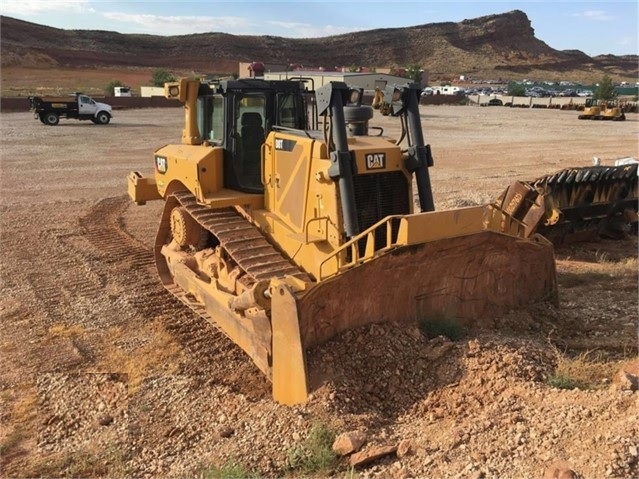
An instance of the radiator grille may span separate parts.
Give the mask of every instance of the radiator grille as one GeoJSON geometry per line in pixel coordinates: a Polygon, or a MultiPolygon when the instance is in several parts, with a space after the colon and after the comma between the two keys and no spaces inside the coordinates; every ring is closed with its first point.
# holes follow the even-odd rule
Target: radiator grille
{"type": "MultiPolygon", "coordinates": [[[[354,188],[358,221],[360,232],[365,230],[387,216],[392,215],[402,215],[410,213],[409,182],[401,171],[359,175],[354,177],[354,188]]],[[[384,228],[380,228],[375,234],[375,250],[385,246],[386,240],[386,232],[384,228]]],[[[399,223],[394,220],[392,228],[392,240],[396,240],[399,223]]],[[[365,246],[360,244],[360,250],[365,246]]]]}

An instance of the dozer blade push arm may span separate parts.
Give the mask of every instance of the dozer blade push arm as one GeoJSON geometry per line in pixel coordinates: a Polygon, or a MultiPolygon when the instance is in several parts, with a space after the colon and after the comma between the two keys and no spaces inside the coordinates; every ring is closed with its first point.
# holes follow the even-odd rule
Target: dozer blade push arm
{"type": "Polygon", "coordinates": [[[344,109],[348,96],[349,90],[344,82],[332,82],[318,89],[316,93],[319,115],[330,115],[332,137],[331,139],[335,147],[334,151],[330,151],[331,165],[328,171],[329,176],[338,183],[340,195],[345,233],[347,238],[351,238],[360,232],[358,223],[353,180],[353,160],[348,147],[344,109]]]}
{"type": "Polygon", "coordinates": [[[425,212],[434,211],[434,203],[428,167],[434,166],[430,146],[425,144],[420,120],[419,101],[421,90],[420,85],[413,83],[399,87],[391,86],[387,87],[384,97],[390,104],[392,116],[402,116],[402,121],[408,125],[408,158],[406,164],[406,168],[415,175],[421,211],[425,212]]]}

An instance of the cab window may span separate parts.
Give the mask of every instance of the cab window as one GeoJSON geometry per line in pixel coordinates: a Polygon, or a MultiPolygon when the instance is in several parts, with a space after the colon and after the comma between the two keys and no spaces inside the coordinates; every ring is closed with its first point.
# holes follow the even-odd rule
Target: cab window
{"type": "Polygon", "coordinates": [[[261,148],[266,136],[266,96],[261,93],[243,95],[237,102],[236,113],[236,142],[234,168],[240,188],[246,191],[260,191],[264,188],[261,183],[261,148]]]}
{"type": "Polygon", "coordinates": [[[224,137],[224,100],[222,96],[217,95],[213,96],[202,96],[197,99],[197,119],[199,132],[203,140],[218,144],[222,144],[224,137]]]}
{"type": "Polygon", "coordinates": [[[289,94],[277,94],[277,115],[276,124],[283,127],[300,129],[304,129],[306,126],[306,120],[303,114],[303,107],[301,99],[298,95],[287,93],[289,94]]]}

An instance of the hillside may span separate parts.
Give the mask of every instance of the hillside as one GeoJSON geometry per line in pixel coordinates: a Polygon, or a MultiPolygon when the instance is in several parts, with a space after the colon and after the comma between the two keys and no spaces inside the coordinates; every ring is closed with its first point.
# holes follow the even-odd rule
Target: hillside
{"type": "Polygon", "coordinates": [[[403,28],[377,29],[321,38],[295,39],[272,36],[253,36],[212,33],[175,36],[144,35],[90,30],[64,30],[31,23],[4,16],[0,17],[1,60],[3,83],[12,79],[12,73],[33,69],[48,69],[52,81],[56,74],[53,70],[112,70],[142,70],[148,79],[150,68],[164,68],[180,73],[238,73],[238,63],[256,61],[279,64],[301,64],[308,68],[358,65],[380,68],[418,64],[428,71],[431,81],[463,75],[485,79],[501,78],[510,79],[534,78],[555,80],[566,79],[586,83],[599,80],[605,72],[615,79],[636,81],[638,72],[638,55],[620,56],[610,55],[591,57],[577,50],[558,51],[536,38],[530,21],[523,11],[516,11],[455,22],[435,23],[403,28]]]}

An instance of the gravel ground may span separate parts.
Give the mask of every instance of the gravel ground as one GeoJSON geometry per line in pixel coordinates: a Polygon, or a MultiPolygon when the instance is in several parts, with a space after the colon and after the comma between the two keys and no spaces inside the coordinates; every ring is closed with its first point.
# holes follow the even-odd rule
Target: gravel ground
{"type": "MultiPolygon", "coordinates": [[[[180,139],[183,117],[180,108],[118,111],[108,126],[64,120],[56,127],[45,127],[28,113],[1,114],[0,239],[1,257],[0,352],[0,474],[4,477],[212,477],[234,462],[258,477],[302,476],[305,470],[292,468],[290,458],[321,425],[335,434],[359,431],[365,439],[361,449],[365,455],[387,446],[381,458],[360,465],[346,455],[316,474],[320,477],[439,477],[462,478],[547,477],[622,478],[638,476],[638,394],[631,375],[615,376],[619,368],[637,368],[637,237],[571,245],[556,250],[560,307],[541,305],[489,319],[490,329],[468,330],[454,342],[443,337],[427,338],[416,329],[378,324],[348,332],[309,352],[309,367],[326,378],[303,406],[285,407],[270,400],[270,385],[248,358],[224,336],[165,292],[156,276],[151,248],[162,205],[158,202],[137,208],[126,197],[126,174],[131,170],[152,172],[152,151],[180,139]],[[561,372],[578,380],[570,385],[556,383],[561,372]]],[[[606,163],[623,156],[639,156],[637,114],[629,114],[626,123],[579,122],[574,111],[457,107],[430,107],[422,110],[425,138],[432,146],[435,163],[431,176],[437,209],[490,202],[514,179],[532,179],[565,167],[589,165],[594,155],[606,163]]],[[[374,117],[391,137],[399,132],[392,118],[374,117]]]]}

